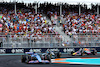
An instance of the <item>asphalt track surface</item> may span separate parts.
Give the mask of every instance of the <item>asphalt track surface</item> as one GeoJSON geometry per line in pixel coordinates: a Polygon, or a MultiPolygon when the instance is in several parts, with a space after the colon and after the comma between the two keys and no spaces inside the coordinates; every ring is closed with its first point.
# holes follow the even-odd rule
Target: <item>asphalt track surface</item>
{"type": "MultiPolygon", "coordinates": [[[[100,66],[90,65],[79,65],[75,64],[71,65],[67,64],[31,64],[21,63],[21,56],[0,56],[0,67],[100,67],[100,66]]],[[[85,57],[96,57],[100,58],[100,54],[96,55],[97,56],[92,55],[84,56],[72,56],[64,54],[63,56],[62,54],[62,57],[66,57],[71,58],[69,57],[73,58],[71,57],[75,58],[74,57],[76,58],[85,57]]]]}

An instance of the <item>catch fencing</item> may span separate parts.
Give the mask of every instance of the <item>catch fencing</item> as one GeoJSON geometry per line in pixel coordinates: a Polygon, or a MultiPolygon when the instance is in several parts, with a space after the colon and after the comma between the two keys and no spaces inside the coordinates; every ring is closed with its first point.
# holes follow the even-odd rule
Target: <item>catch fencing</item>
{"type": "Polygon", "coordinates": [[[71,47],[100,47],[100,34],[79,34],[67,35],[65,36],[69,36],[71,40],[71,42],[65,41],[64,37],[59,34],[35,34],[37,35],[32,36],[34,35],[0,35],[0,47],[7,48],[54,48],[58,47],[56,48],[71,47]]]}
{"type": "Polygon", "coordinates": [[[41,48],[48,47],[59,47],[63,45],[61,45],[62,43],[62,36],[61,38],[59,34],[37,34],[35,35],[0,35],[1,46],[0,44],[0,46],[5,48],[9,47],[10,48],[37,48],[40,47],[38,48],[43,47],[41,48]]]}
{"type": "Polygon", "coordinates": [[[72,41],[73,45],[73,46],[80,47],[99,47],[100,45],[100,34],[94,33],[95,34],[91,33],[86,33],[84,34],[74,34],[73,33],[72,38],[73,43],[72,41]]]}

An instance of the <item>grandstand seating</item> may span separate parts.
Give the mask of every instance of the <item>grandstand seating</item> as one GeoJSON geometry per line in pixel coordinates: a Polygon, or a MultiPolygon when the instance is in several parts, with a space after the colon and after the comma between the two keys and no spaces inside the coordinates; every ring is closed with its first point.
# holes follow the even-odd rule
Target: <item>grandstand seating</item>
{"type": "MultiPolygon", "coordinates": [[[[59,5],[59,4],[44,3],[40,4],[40,7],[38,8],[38,12],[37,14],[33,13],[36,11],[32,8],[36,5],[34,3],[27,6],[23,3],[16,3],[17,7],[17,14],[14,13],[14,8],[13,3],[0,3],[0,35],[5,36],[3,37],[7,44],[8,38],[11,43],[15,42],[14,43],[18,42],[20,43],[25,42],[22,44],[27,43],[25,44],[30,44],[31,41],[31,44],[35,42],[36,43],[58,43],[62,44],[63,40],[61,36],[64,36],[58,33],[57,34],[57,30],[55,30],[55,26],[59,26],[63,28],[61,31],[62,33],[62,31],[67,35],[65,36],[69,36],[74,39],[73,40],[77,41],[78,44],[82,44],[79,42],[86,41],[87,38],[84,38],[84,35],[80,36],[80,37],[77,34],[93,34],[95,33],[96,35],[93,36],[98,36],[97,34],[100,33],[100,19],[99,15],[96,15],[95,12],[96,6],[92,5],[92,9],[87,9],[87,7],[84,3],[84,6],[81,6],[82,10],[81,15],[78,15],[78,9],[79,9],[78,5],[72,5],[66,4],[66,3],[62,5],[63,7],[63,12],[62,16],[59,16],[59,10],[60,12],[59,5]],[[51,22],[51,25],[47,20],[47,18],[49,18],[51,22]],[[44,14],[48,16],[46,18],[44,15],[44,14]],[[77,36],[80,38],[77,39],[77,36]],[[22,40],[21,38],[22,36],[22,40]],[[10,7],[12,8],[9,8],[10,7]]],[[[90,40],[88,37],[89,44],[92,40],[91,39],[92,36],[91,35],[87,35],[90,36],[90,40]]],[[[68,40],[67,39],[64,43],[68,42],[68,40]]],[[[99,38],[95,40],[97,41],[99,38]]],[[[27,47],[30,45],[26,46],[27,47]]],[[[19,46],[21,46],[20,44],[19,46]]]]}

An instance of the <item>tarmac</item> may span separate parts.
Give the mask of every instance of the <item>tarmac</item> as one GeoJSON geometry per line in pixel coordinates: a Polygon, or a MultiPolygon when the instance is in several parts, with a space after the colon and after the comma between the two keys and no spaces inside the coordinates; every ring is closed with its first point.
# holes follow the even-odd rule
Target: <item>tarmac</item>
{"type": "MultiPolygon", "coordinates": [[[[21,56],[19,55],[1,55],[0,58],[0,67],[100,67],[99,65],[97,66],[98,65],[93,65],[79,64],[59,64],[55,63],[47,64],[31,64],[21,63],[21,56]]],[[[100,58],[100,54],[95,55],[91,55],[79,56],[72,56],[67,54],[63,54],[62,57],[71,58],[81,58],[82,57],[87,58],[85,57],[90,58],[91,56],[91,58],[95,57],[96,58],[100,58]]]]}

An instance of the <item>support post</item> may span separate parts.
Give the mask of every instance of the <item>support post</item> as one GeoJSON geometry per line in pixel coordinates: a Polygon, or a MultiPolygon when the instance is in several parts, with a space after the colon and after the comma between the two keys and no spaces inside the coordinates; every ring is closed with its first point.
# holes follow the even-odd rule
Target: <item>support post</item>
{"type": "Polygon", "coordinates": [[[37,14],[37,3],[36,1],[35,10],[35,14],[37,14]]]}
{"type": "Polygon", "coordinates": [[[60,2],[60,17],[62,14],[62,4],[60,2]]]}
{"type": "Polygon", "coordinates": [[[30,37],[30,47],[31,49],[31,44],[32,34],[30,37]]]}
{"type": "Polygon", "coordinates": [[[79,15],[81,15],[81,6],[79,2],[79,15]]]}
{"type": "Polygon", "coordinates": [[[99,5],[97,5],[97,15],[99,15],[99,5]]]}
{"type": "Polygon", "coordinates": [[[15,10],[15,14],[17,14],[16,11],[16,0],[15,1],[14,5],[15,4],[14,6],[15,10]]]}
{"type": "Polygon", "coordinates": [[[61,16],[62,14],[62,3],[60,3],[60,25],[62,22],[61,16]]]}

